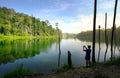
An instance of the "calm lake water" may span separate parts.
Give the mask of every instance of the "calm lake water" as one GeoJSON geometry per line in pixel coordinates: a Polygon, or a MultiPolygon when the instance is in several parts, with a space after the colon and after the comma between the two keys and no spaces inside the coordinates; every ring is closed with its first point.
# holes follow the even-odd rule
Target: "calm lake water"
{"type": "MultiPolygon", "coordinates": [[[[57,41],[51,39],[47,39],[43,40],[36,39],[34,40],[22,40],[8,41],[4,41],[0,42],[0,76],[11,71],[15,69],[22,64],[23,64],[24,68],[31,70],[36,73],[47,73],[52,71],[53,70],[54,70],[60,66],[60,67],[67,63],[67,52],[68,50],[71,51],[72,55],[72,62],[74,67],[83,66],[85,66],[85,52],[83,52],[83,45],[92,45],[92,42],[81,41],[77,39],[62,39],[60,43],[61,43],[61,53],[59,56],[59,46],[57,41]]],[[[105,43],[101,43],[101,50],[100,57],[100,61],[102,61],[104,60],[104,56],[106,47],[105,43]]],[[[107,55],[106,59],[109,59],[110,57],[110,46],[109,46],[107,55]]],[[[98,43],[96,43],[96,59],[97,61],[98,51],[98,43]]],[[[117,47],[116,49],[116,55],[120,55],[120,51],[119,53],[117,47]]]]}

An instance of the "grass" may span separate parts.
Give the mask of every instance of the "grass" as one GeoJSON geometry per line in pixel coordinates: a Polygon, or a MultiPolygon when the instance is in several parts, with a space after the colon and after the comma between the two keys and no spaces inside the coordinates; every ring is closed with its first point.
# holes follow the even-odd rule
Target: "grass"
{"type": "Polygon", "coordinates": [[[64,72],[74,67],[70,67],[68,64],[64,64],[63,66],[57,69],[57,72],[64,72]]]}
{"type": "Polygon", "coordinates": [[[95,63],[91,65],[91,66],[95,67],[93,66],[102,65],[108,66],[113,65],[120,65],[120,56],[118,57],[114,57],[113,60],[108,60],[104,62],[95,63]]]}
{"type": "Polygon", "coordinates": [[[27,36],[21,36],[11,35],[5,36],[2,34],[0,34],[0,41],[7,40],[14,40],[23,39],[21,40],[28,39],[35,39],[33,38],[38,39],[47,39],[51,38],[55,39],[57,37],[53,36],[29,36],[31,35],[27,36]]]}
{"type": "Polygon", "coordinates": [[[102,64],[107,65],[120,65],[120,57],[114,57],[112,61],[110,60],[109,60],[102,64]]]}

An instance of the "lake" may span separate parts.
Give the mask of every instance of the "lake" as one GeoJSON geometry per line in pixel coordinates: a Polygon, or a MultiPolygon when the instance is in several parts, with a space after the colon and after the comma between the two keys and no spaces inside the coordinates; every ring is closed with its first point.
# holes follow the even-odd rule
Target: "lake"
{"type": "MultiPolygon", "coordinates": [[[[92,42],[80,41],[82,40],[76,39],[63,39],[60,41],[61,49],[61,55],[59,52],[59,45],[57,41],[53,39],[43,39],[45,40],[38,39],[35,39],[31,40],[19,40],[7,41],[9,40],[1,41],[0,44],[0,76],[11,71],[15,69],[22,64],[23,64],[24,68],[31,70],[36,73],[49,73],[53,70],[57,69],[57,68],[62,66],[67,63],[67,55],[68,49],[71,52],[72,56],[72,63],[74,67],[85,66],[85,52],[83,52],[83,45],[92,45],[92,42]]],[[[105,43],[101,43],[101,50],[100,57],[100,61],[104,61],[104,56],[106,47],[105,43]]],[[[96,45],[96,61],[97,59],[99,49],[98,46],[99,46],[97,42],[96,45]]],[[[107,59],[111,58],[110,57],[110,47],[109,45],[108,52],[106,58],[107,59]]],[[[120,53],[116,47],[116,56],[119,55],[120,55],[120,53]]]]}

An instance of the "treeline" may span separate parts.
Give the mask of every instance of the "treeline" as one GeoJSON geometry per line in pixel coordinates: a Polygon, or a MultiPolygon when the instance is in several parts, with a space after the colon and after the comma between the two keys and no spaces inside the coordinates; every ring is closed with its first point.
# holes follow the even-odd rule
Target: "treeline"
{"type": "Polygon", "coordinates": [[[63,33],[63,38],[76,38],[76,34],[70,33],[63,33]]]}
{"type": "MultiPolygon", "coordinates": [[[[77,33],[77,38],[78,38],[82,40],[92,41],[93,35],[93,31],[85,31],[87,32],[82,32],[78,34],[77,33]]],[[[117,41],[117,43],[120,43],[120,26],[116,28],[115,27],[114,36],[114,42],[117,41]],[[116,36],[116,37],[115,38],[115,36],[116,36]]],[[[104,29],[100,29],[100,38],[101,42],[105,42],[105,31],[104,29]]],[[[111,40],[112,28],[110,29],[105,30],[108,31],[107,32],[108,40],[109,44],[111,40]]],[[[99,34],[99,30],[96,30],[96,42],[98,42],[99,34]]]]}
{"type": "MultiPolygon", "coordinates": [[[[24,36],[28,35],[33,36],[53,36],[57,35],[57,29],[53,28],[52,29],[52,24],[51,26],[48,20],[44,21],[40,21],[40,19],[38,18],[36,18],[32,16],[30,16],[26,14],[22,13],[18,13],[13,10],[15,9],[11,9],[4,7],[0,7],[0,34],[5,35],[11,35],[24,36]]],[[[60,29],[59,31],[61,32],[60,29]]]]}

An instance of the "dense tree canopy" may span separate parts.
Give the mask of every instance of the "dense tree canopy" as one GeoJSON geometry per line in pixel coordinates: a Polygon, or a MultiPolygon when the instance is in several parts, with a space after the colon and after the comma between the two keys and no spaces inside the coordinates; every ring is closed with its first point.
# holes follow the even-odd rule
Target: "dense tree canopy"
{"type": "Polygon", "coordinates": [[[0,34],[7,35],[16,35],[21,36],[28,35],[37,36],[35,35],[40,36],[53,36],[57,34],[57,29],[53,28],[52,27],[49,22],[48,20],[44,21],[39,21],[41,20],[32,16],[30,16],[26,14],[22,13],[18,13],[13,10],[14,9],[9,9],[5,7],[0,7],[0,34]]]}
{"type": "MultiPolygon", "coordinates": [[[[85,40],[92,41],[92,33],[94,32],[90,31],[85,31],[87,32],[82,32],[78,34],[77,35],[78,38],[82,40],[85,40]]],[[[116,40],[120,45],[119,41],[120,43],[120,35],[119,37],[120,31],[120,26],[116,28],[115,27],[115,31],[114,35],[116,35],[116,38],[114,36],[114,41],[116,39],[116,40]]],[[[104,43],[105,39],[105,31],[106,30],[102,29],[100,30],[101,34],[100,32],[101,36],[100,34],[101,38],[101,42],[102,40],[104,43]]],[[[108,41],[110,44],[111,39],[112,27],[111,29],[107,29],[106,32],[107,30],[108,41]]],[[[98,35],[99,33],[98,32],[100,31],[96,30],[96,40],[98,43],[98,37],[99,39],[98,35]]]]}

